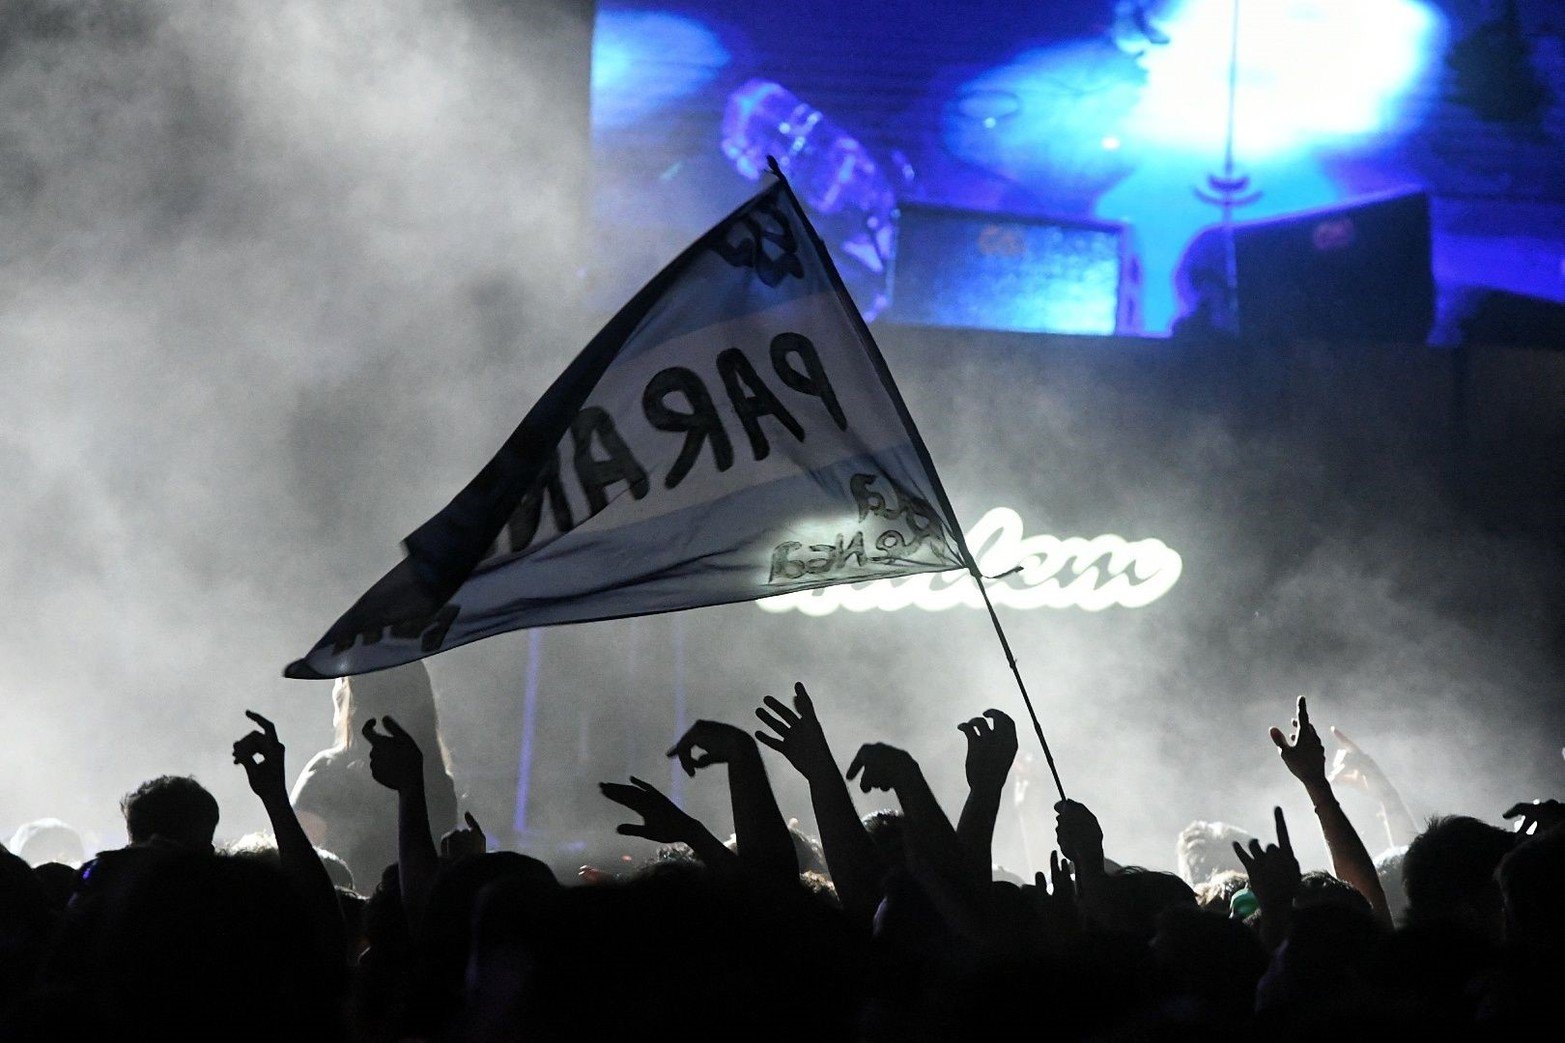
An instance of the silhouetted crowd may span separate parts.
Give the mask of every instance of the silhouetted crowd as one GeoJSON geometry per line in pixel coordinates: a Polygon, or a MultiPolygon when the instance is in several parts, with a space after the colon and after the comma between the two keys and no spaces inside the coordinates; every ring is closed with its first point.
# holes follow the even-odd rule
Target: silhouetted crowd
{"type": "Polygon", "coordinates": [[[218,804],[193,778],[165,776],[145,783],[121,802],[130,844],[84,861],[79,836],[54,819],[27,824],[0,856],[0,1040],[184,1040],[473,1041],[636,1038],[895,1041],[1004,1039],[1351,1038],[1389,1032],[1433,1038],[1495,1038],[1559,1023],[1557,988],[1565,984],[1565,805],[1551,799],[1512,806],[1513,830],[1468,817],[1436,818],[1419,831],[1376,762],[1339,732],[1331,761],[1301,699],[1290,731],[1271,730],[1281,761],[1310,799],[1334,872],[1301,872],[1281,808],[1265,840],[1217,822],[1193,822],[1178,839],[1178,873],[1112,863],[1113,836],[1085,805],[1068,799],[1029,815],[1045,781],[1008,787],[1019,746],[1014,722],[997,709],[965,722],[967,801],[952,824],[911,754],[883,743],[862,746],[842,770],[805,688],[757,707],[760,731],[700,720],[667,752],[688,774],[725,765],[736,833],[726,844],[656,787],[636,777],[600,788],[635,817],[617,831],[662,845],[644,865],[618,874],[591,867],[564,883],[540,860],[490,847],[470,813],[462,824],[422,666],[337,682],[337,745],[315,756],[289,791],[278,733],[260,714],[232,749],[272,827],[215,852],[218,804]],[[1021,805],[1027,843],[1049,867],[1027,882],[991,865],[994,824],[1006,799],[1021,805]],[[764,744],[807,780],[819,838],[802,835],[782,814],[762,761],[764,744]],[[1390,848],[1376,860],[1343,811],[1335,792],[1351,786],[1375,798],[1390,848]],[[897,807],[860,818],[848,786],[893,794],[897,807]]]}

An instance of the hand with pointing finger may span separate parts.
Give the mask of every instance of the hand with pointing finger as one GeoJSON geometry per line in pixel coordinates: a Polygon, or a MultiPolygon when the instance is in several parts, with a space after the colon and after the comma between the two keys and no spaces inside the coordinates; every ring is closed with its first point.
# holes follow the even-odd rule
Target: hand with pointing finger
{"type": "Polygon", "coordinates": [[[1307,787],[1316,787],[1326,784],[1325,756],[1323,744],[1309,717],[1306,698],[1301,695],[1297,701],[1296,716],[1292,722],[1294,730],[1293,734],[1285,738],[1281,729],[1274,727],[1270,729],[1270,735],[1279,752],[1280,757],[1289,771],[1307,787]]]}
{"type": "Polygon", "coordinates": [[[1271,940],[1274,945],[1286,935],[1286,927],[1301,880],[1300,869],[1292,848],[1282,808],[1276,807],[1273,814],[1279,842],[1263,847],[1258,839],[1251,839],[1248,850],[1235,841],[1233,847],[1249,878],[1249,886],[1259,900],[1263,921],[1269,922],[1275,933],[1271,940]]]}
{"type": "Polygon", "coordinates": [[[388,715],[378,719],[386,733],[382,734],[376,731],[377,718],[370,718],[363,727],[362,734],[370,742],[371,748],[369,759],[371,774],[378,783],[398,792],[422,788],[424,783],[423,770],[423,755],[416,742],[393,718],[388,715]]]}
{"type": "Polygon", "coordinates": [[[487,850],[487,839],[480,825],[469,811],[463,814],[468,828],[458,827],[446,833],[440,840],[440,853],[442,858],[448,861],[453,861],[466,857],[485,854],[487,850]]]}
{"type": "MultiPolygon", "coordinates": [[[[1391,928],[1391,918],[1383,886],[1364,842],[1342,808],[1327,776],[1324,748],[1318,733],[1311,722],[1306,697],[1299,696],[1293,734],[1286,738],[1278,727],[1270,729],[1270,736],[1285,766],[1303,785],[1317,817],[1335,875],[1360,893],[1369,904],[1372,912],[1387,928],[1391,928]]],[[[1298,868],[1288,841],[1282,814],[1279,808],[1277,814],[1280,854],[1262,859],[1262,871],[1276,874],[1279,888],[1291,874],[1293,890],[1297,888],[1298,868]]],[[[1257,882],[1252,878],[1251,887],[1265,910],[1267,899],[1263,891],[1267,881],[1257,882]]],[[[1259,858],[1261,853],[1257,844],[1251,856],[1259,858]]],[[[1272,917],[1274,929],[1277,916],[1288,915],[1284,911],[1272,917]]],[[[1387,817],[1388,834],[1394,833],[1387,817]]],[[[1274,935],[1268,941],[1276,945],[1278,940],[1274,935]]]]}

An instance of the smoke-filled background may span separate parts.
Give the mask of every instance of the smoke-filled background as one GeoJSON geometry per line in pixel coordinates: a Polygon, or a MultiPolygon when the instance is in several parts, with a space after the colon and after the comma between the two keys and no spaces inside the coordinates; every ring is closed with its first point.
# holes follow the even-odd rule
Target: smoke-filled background
{"type": "MultiPolygon", "coordinates": [[[[604,256],[652,249],[634,226],[586,230],[588,5],[298,0],[229,11],[182,3],[11,1],[0,8],[0,335],[5,365],[0,402],[0,572],[11,601],[0,639],[0,830],[45,814],[66,818],[102,847],[122,842],[116,799],[155,773],[193,773],[217,795],[229,838],[264,823],[227,751],[253,708],[278,721],[294,771],[330,740],[329,685],[282,681],[280,671],[397,558],[396,543],[468,481],[593,329],[571,303],[604,256]]],[[[1379,759],[1418,813],[1464,810],[1493,820],[1508,803],[1561,790],[1560,579],[1557,472],[1507,463],[1537,449],[1502,402],[1542,382],[1474,378],[1453,355],[1261,345],[1252,353],[885,329],[881,341],[966,522],[999,505],[1020,510],[1029,534],[1157,536],[1182,553],[1185,573],[1170,595],[1143,610],[1003,612],[1070,791],[1100,812],[1113,858],[1168,866],[1176,832],[1193,817],[1220,818],[1265,831],[1274,802],[1302,819],[1309,811],[1266,737],[1302,693],[1379,759]]],[[[730,827],[721,777],[673,778],[662,755],[682,724],[707,715],[746,724],[759,698],[808,682],[844,765],[859,742],[885,739],[912,750],[954,815],[963,794],[961,720],[998,705],[1022,722],[1023,750],[1037,753],[987,619],[971,611],[776,616],[742,605],[491,639],[431,661],[458,784],[495,839],[561,861],[614,857],[620,811],[597,796],[595,782],[632,773],[667,784],[719,831],[730,827]]],[[[809,822],[808,797],[781,761],[771,761],[785,810],[809,822]]],[[[996,858],[1021,863],[1016,822],[1003,815],[996,858]]],[[[1364,804],[1348,805],[1375,849],[1380,839],[1364,804]]]]}
{"type": "Polygon", "coordinates": [[[212,6],[139,0],[6,0],[0,25],[0,342],[5,348],[0,397],[0,510],[7,536],[0,566],[12,611],[0,651],[5,719],[0,817],[9,824],[53,813],[118,844],[117,796],[157,772],[193,772],[218,795],[230,836],[263,822],[226,750],[245,729],[246,706],[276,717],[296,769],[330,738],[329,686],[284,682],[279,674],[396,555],[396,541],[447,499],[498,445],[585,334],[567,305],[582,258],[579,224],[590,12],[579,5],[328,0],[212,6]]]}

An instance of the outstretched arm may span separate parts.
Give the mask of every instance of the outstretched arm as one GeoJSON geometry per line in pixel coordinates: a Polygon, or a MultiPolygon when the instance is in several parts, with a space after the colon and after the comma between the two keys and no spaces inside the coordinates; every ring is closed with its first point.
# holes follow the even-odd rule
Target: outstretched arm
{"type": "Polygon", "coordinates": [[[641,824],[626,823],[617,827],[616,832],[621,835],[642,837],[658,843],[686,843],[707,868],[720,872],[737,868],[739,858],[731,851],[700,821],[682,810],[654,786],[636,777],[630,777],[630,784],[600,783],[600,791],[606,798],[627,808],[644,819],[641,824]]]}
{"type": "Polygon", "coordinates": [[[1297,703],[1297,715],[1293,722],[1295,733],[1286,738],[1280,729],[1273,727],[1269,733],[1286,767],[1303,785],[1313,804],[1337,876],[1355,888],[1367,899],[1376,918],[1388,927],[1393,926],[1385,894],[1368,851],[1338,802],[1327,778],[1323,745],[1318,734],[1310,721],[1305,697],[1300,696],[1297,703]]]}
{"type": "Polygon", "coordinates": [[[379,719],[386,734],[376,732],[376,719],[372,718],[365,723],[361,733],[371,743],[370,762],[371,774],[378,783],[396,791],[398,799],[398,858],[399,880],[405,914],[411,926],[417,924],[439,868],[438,854],[431,831],[424,780],[423,755],[415,740],[389,715],[379,719]]]}
{"type": "Polygon", "coordinates": [[[258,713],[246,710],[245,714],[261,729],[246,734],[232,745],[234,762],[244,768],[250,787],[265,807],[276,842],[282,871],[309,903],[319,923],[323,925],[323,935],[334,952],[341,952],[345,943],[340,909],[330,877],[304,830],[289,800],[285,777],[284,759],[285,749],[272,722],[258,713]]]}
{"type": "Polygon", "coordinates": [[[993,833],[1006,781],[1017,753],[1018,743],[1014,721],[1002,711],[990,708],[984,714],[957,726],[969,740],[965,769],[970,791],[956,826],[957,835],[978,883],[987,883],[991,874],[993,833]]]}
{"type": "Polygon", "coordinates": [[[688,775],[693,777],[698,769],[720,763],[729,765],[729,784],[740,861],[745,867],[765,878],[790,882],[797,881],[799,869],[792,839],[769,782],[756,744],[749,734],[731,725],[700,719],[667,752],[668,757],[676,757],[688,775]]]}
{"type": "Polygon", "coordinates": [[[1375,760],[1360,749],[1358,745],[1337,727],[1332,726],[1330,730],[1339,745],[1334,757],[1328,778],[1335,785],[1355,788],[1369,795],[1378,805],[1378,814],[1386,831],[1390,847],[1408,846],[1417,835],[1418,829],[1399,792],[1375,760]]]}
{"type": "Polygon", "coordinates": [[[862,745],[846,772],[849,779],[858,778],[863,791],[878,789],[895,791],[903,810],[908,871],[921,885],[952,928],[976,940],[981,940],[989,925],[984,901],[989,889],[975,886],[957,835],[932,792],[916,760],[905,751],[882,743],[862,745]]]}
{"type": "Polygon", "coordinates": [[[952,876],[959,875],[964,860],[956,833],[932,792],[916,760],[906,751],[881,743],[863,745],[854,757],[846,774],[848,780],[859,779],[861,790],[868,793],[871,789],[890,790],[896,793],[903,810],[910,853],[916,853],[932,867],[952,876]]]}
{"type": "Polygon", "coordinates": [[[755,739],[782,754],[808,782],[815,817],[827,865],[843,909],[859,923],[869,923],[882,896],[880,882],[884,871],[869,835],[862,824],[844,778],[831,751],[812,702],[802,683],[796,683],[792,710],[771,695],[764,699],[765,706],[756,710],[756,715],[772,732],[756,731],[755,739]]]}

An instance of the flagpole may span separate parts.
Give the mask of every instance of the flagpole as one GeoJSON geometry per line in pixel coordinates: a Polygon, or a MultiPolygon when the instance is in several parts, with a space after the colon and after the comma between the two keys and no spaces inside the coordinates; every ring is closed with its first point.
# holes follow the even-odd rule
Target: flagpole
{"type": "Polygon", "coordinates": [[[1063,800],[1066,796],[1053,756],[1008,640],[984,584],[984,579],[966,542],[964,533],[927,448],[905,404],[874,338],[846,287],[828,251],[775,159],[768,156],[770,170],[788,194],[814,246],[824,261],[823,267],[862,339],[886,391],[897,411],[914,449],[931,480],[939,505],[954,528],[952,535],[968,570],[977,585],[995,631],[1014,677],[1043,752],[1059,796],[1063,800]]]}
{"type": "Polygon", "coordinates": [[[1061,799],[1067,798],[1050,748],[1024,682],[1017,662],[984,583],[984,578],[972,562],[972,557],[966,546],[965,537],[961,542],[962,550],[969,560],[971,574],[979,590],[991,621],[1016,682],[1041,746],[1054,783],[1061,799]]]}

